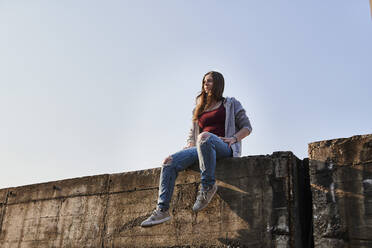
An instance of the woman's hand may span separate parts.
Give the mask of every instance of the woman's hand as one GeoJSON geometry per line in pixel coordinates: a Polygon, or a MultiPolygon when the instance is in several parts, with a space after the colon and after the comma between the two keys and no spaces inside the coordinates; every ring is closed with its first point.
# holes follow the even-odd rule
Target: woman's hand
{"type": "Polygon", "coordinates": [[[226,143],[228,143],[229,147],[233,144],[237,142],[242,140],[244,138],[249,135],[251,131],[247,128],[242,128],[236,133],[235,133],[233,137],[228,137],[230,138],[224,137],[219,137],[226,143]]]}
{"type": "Polygon", "coordinates": [[[229,147],[233,144],[237,142],[237,138],[235,137],[228,137],[230,138],[224,137],[220,137],[226,144],[227,142],[229,147]]]}

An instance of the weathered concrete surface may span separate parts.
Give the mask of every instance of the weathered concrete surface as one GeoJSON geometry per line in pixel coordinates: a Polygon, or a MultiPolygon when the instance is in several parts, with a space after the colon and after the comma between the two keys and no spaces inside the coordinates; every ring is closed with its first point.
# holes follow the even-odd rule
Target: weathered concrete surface
{"type": "Polygon", "coordinates": [[[107,191],[109,175],[99,176],[78,178],[13,188],[8,189],[8,195],[3,218],[0,236],[0,247],[100,247],[101,239],[100,235],[103,230],[103,215],[106,204],[106,196],[104,195],[107,191]]]}
{"type": "Polygon", "coordinates": [[[344,139],[339,139],[317,142],[309,144],[309,162],[311,182],[311,186],[313,198],[313,207],[314,237],[315,247],[372,247],[372,135],[362,135],[344,139]]]}
{"type": "Polygon", "coordinates": [[[6,209],[5,207],[7,203],[7,201],[8,189],[0,189],[0,230],[2,229],[3,217],[5,214],[5,209],[6,209]]]}
{"type": "Polygon", "coordinates": [[[294,220],[297,215],[296,197],[293,184],[297,178],[292,175],[297,173],[297,168],[304,165],[290,153],[277,153],[272,156],[262,156],[246,157],[238,159],[227,159],[219,161],[216,173],[219,187],[217,196],[213,200],[205,211],[194,213],[191,209],[196,197],[200,175],[195,168],[179,175],[172,203],[172,221],[161,225],[149,228],[142,228],[138,225],[156,205],[158,186],[160,173],[159,169],[114,175],[112,177],[107,215],[107,231],[105,235],[105,247],[161,247],[184,246],[188,245],[198,247],[228,246],[253,247],[289,247],[295,243],[299,245],[302,241],[300,224],[294,220]],[[137,190],[132,190],[135,185],[137,190]],[[140,203],[137,199],[142,199],[140,203]]]}
{"type": "Polygon", "coordinates": [[[179,174],[171,206],[172,220],[163,224],[143,229],[139,225],[155,207],[157,198],[160,168],[134,172],[78,178],[0,190],[0,247],[158,247],[307,247],[309,232],[309,213],[306,209],[306,197],[307,163],[299,160],[290,152],[277,152],[272,155],[225,159],[218,161],[216,176],[219,187],[218,192],[206,209],[196,214],[191,209],[196,197],[200,179],[198,169],[195,165],[190,169],[179,174]]]}

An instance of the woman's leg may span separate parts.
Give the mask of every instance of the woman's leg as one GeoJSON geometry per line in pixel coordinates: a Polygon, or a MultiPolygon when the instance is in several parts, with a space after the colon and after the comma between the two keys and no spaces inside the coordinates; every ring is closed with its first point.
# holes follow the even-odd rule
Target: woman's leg
{"type": "Polygon", "coordinates": [[[163,210],[168,210],[171,199],[173,192],[176,179],[178,175],[178,172],[184,170],[191,165],[197,162],[198,158],[197,147],[192,147],[187,149],[182,150],[174,154],[167,158],[162,166],[160,178],[159,189],[158,203],[158,207],[163,210]]]}
{"type": "Polygon", "coordinates": [[[216,159],[226,157],[232,157],[232,151],[228,144],[224,142],[217,136],[211,133],[207,132],[202,132],[198,137],[197,146],[197,150],[201,175],[202,190],[207,191],[215,184],[215,175],[216,159]]]}
{"type": "Polygon", "coordinates": [[[150,217],[142,222],[140,226],[149,226],[162,223],[170,219],[169,211],[168,211],[176,179],[179,171],[182,171],[194,163],[199,159],[202,183],[202,190],[199,192],[196,203],[194,205],[193,210],[198,211],[204,208],[212,198],[217,189],[214,176],[217,158],[232,156],[232,151],[230,147],[214,134],[203,132],[198,138],[198,146],[182,150],[172,155],[165,160],[162,167],[159,186],[158,207],[150,217]]]}

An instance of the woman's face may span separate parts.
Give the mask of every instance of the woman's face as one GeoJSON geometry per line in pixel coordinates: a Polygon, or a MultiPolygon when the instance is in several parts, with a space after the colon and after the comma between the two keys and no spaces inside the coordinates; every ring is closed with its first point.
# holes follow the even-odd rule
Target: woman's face
{"type": "Polygon", "coordinates": [[[213,87],[213,79],[211,74],[207,74],[209,75],[206,75],[204,79],[203,86],[205,93],[207,93],[207,94],[211,92],[213,87]]]}

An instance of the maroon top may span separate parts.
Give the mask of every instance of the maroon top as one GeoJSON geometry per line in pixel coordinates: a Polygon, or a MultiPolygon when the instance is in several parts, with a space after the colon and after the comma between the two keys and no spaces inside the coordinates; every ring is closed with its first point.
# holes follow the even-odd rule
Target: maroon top
{"type": "Polygon", "coordinates": [[[214,110],[210,111],[204,112],[199,116],[198,123],[201,130],[202,131],[210,132],[218,136],[223,137],[225,136],[225,127],[226,111],[224,106],[222,102],[220,106],[220,107],[214,110]]]}

